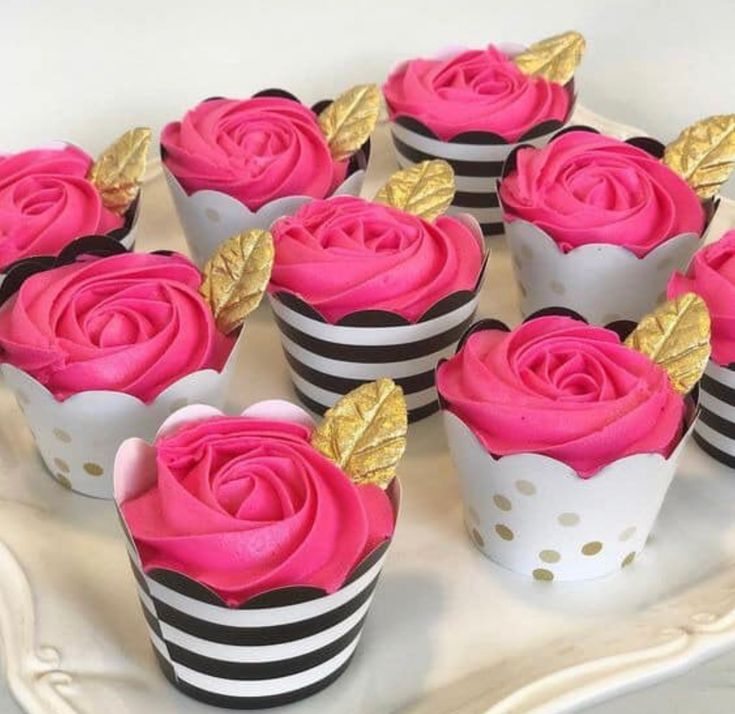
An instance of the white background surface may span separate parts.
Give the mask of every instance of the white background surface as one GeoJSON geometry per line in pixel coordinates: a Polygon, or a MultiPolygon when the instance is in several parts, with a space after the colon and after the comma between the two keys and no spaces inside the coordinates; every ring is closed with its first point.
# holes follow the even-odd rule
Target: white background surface
{"type": "MultiPolygon", "coordinates": [[[[666,141],[687,124],[709,114],[735,111],[735,3],[730,1],[572,0],[443,0],[387,0],[330,2],[326,0],[199,1],[37,2],[30,0],[0,0],[0,150],[16,150],[57,138],[73,140],[94,154],[130,125],[150,125],[156,130],[199,100],[212,95],[244,96],[267,86],[283,86],[309,101],[332,95],[355,82],[381,81],[394,61],[451,44],[481,45],[491,41],[530,41],[567,29],[579,29],[588,39],[588,51],[577,80],[581,101],[593,110],[645,129],[666,141]]],[[[734,655],[729,655],[678,679],[591,709],[595,714],[713,712],[735,711],[734,655]]],[[[0,713],[16,711],[0,687],[0,713]]],[[[735,196],[732,180],[724,193],[735,196]]]]}

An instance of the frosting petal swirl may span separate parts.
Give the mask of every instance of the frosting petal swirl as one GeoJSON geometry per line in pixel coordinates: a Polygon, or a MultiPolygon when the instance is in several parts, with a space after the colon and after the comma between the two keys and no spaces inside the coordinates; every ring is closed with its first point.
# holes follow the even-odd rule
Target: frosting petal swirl
{"type": "Polygon", "coordinates": [[[185,375],[206,368],[221,369],[235,342],[216,330],[212,313],[198,292],[202,274],[185,256],[126,253],[99,259],[83,258],[77,262],[34,274],[25,280],[18,291],[0,309],[0,358],[25,371],[43,384],[60,400],[85,390],[109,390],[127,393],[147,402],[152,401],[160,392],[185,375]]]}
{"type": "Polygon", "coordinates": [[[157,482],[150,490],[122,504],[122,515],[137,545],[145,569],[165,568],[180,572],[214,590],[233,607],[262,592],[286,586],[314,586],[332,592],[340,588],[351,571],[370,551],[393,534],[394,516],[388,496],[374,485],[356,486],[340,469],[309,445],[310,430],[301,424],[246,417],[216,417],[186,424],[172,434],[161,437],[155,442],[157,482]]]}
{"type": "Polygon", "coordinates": [[[124,219],[103,206],[99,192],[87,178],[93,160],[84,152],[71,144],[54,148],[34,149],[0,157],[0,269],[24,258],[41,255],[57,255],[67,244],[84,235],[103,234],[122,226],[124,219]]]}
{"type": "Polygon", "coordinates": [[[554,139],[543,148],[522,147],[516,154],[516,169],[503,179],[499,189],[507,221],[523,219],[542,229],[566,252],[581,245],[599,243],[621,245],[641,258],[668,239],[686,233],[701,235],[705,226],[705,211],[698,197],[685,181],[657,159],[640,148],[613,138],[586,131],[569,131],[554,139]]]}
{"type": "Polygon", "coordinates": [[[684,400],[674,392],[664,371],[643,355],[623,345],[615,332],[568,318],[552,316],[534,319],[509,332],[493,329],[479,331],[471,335],[456,356],[440,365],[437,375],[437,386],[449,409],[465,422],[492,455],[499,456],[530,452],[552,457],[570,466],[584,479],[592,476],[607,464],[629,455],[641,453],[659,453],[668,457],[681,435],[684,412],[684,400]]]}
{"type": "Polygon", "coordinates": [[[282,196],[305,196],[323,198],[331,194],[346,177],[348,162],[333,160],[314,113],[295,100],[279,97],[256,97],[244,100],[216,99],[204,101],[188,112],[181,121],[173,122],[164,127],[161,140],[165,153],[164,163],[189,194],[204,189],[221,191],[240,201],[253,211],[282,196]]]}
{"type": "Polygon", "coordinates": [[[308,203],[293,216],[281,219],[272,228],[276,250],[276,257],[269,292],[288,291],[298,296],[314,308],[329,322],[336,322],[346,315],[362,310],[384,310],[397,313],[414,322],[442,298],[456,291],[474,289],[482,266],[483,254],[477,238],[465,224],[450,216],[442,216],[431,222],[388,206],[348,196],[308,203]]]}
{"type": "Polygon", "coordinates": [[[403,115],[418,119],[442,140],[449,140],[461,133],[469,131],[484,131],[498,134],[509,142],[514,142],[534,127],[548,120],[565,121],[571,111],[572,97],[565,87],[542,78],[525,75],[502,51],[491,45],[485,50],[468,50],[447,59],[414,59],[402,65],[388,77],[382,88],[392,118],[403,115]]]}

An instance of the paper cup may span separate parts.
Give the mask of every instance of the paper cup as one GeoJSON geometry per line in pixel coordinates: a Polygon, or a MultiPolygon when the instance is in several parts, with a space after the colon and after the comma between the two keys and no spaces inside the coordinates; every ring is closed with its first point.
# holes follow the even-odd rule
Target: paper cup
{"type": "MultiPolygon", "coordinates": [[[[155,655],[164,674],[175,687],[191,697],[216,706],[239,709],[249,709],[279,706],[305,698],[319,691],[338,678],[347,667],[358,645],[390,542],[382,543],[358,565],[341,588],[331,595],[312,587],[288,587],[258,595],[237,608],[228,608],[213,591],[182,574],[160,569],[145,573],[135,544],[121,517],[137,591],[155,655]]],[[[144,489],[147,479],[137,484],[125,484],[123,462],[141,458],[134,439],[122,445],[116,466],[116,501],[118,506],[144,489]]],[[[397,515],[400,498],[400,485],[395,480],[387,489],[397,515]]],[[[265,402],[255,406],[263,415],[270,409],[279,402],[265,402]]]]}
{"type": "Polygon", "coordinates": [[[728,467],[735,468],[735,364],[721,366],[710,360],[700,383],[700,398],[701,412],[694,428],[694,439],[705,452],[728,467]]]}
{"type": "Polygon", "coordinates": [[[692,431],[698,410],[696,396],[688,399],[686,425],[682,438],[668,458],[655,453],[630,455],[611,463],[589,478],[583,479],[569,466],[553,458],[535,453],[521,453],[497,458],[489,453],[470,428],[443,403],[442,411],[451,456],[459,478],[466,528],[472,542],[487,557],[507,569],[544,581],[572,581],[603,577],[629,565],[644,548],[671,482],[684,447],[692,431]]]}
{"type": "Polygon", "coordinates": [[[242,331],[222,371],[210,369],[198,371],[182,377],[147,404],[128,394],[110,391],[82,391],[61,402],[39,382],[25,372],[7,363],[0,365],[0,371],[8,388],[13,391],[20,408],[24,413],[40,454],[50,472],[61,485],[81,494],[106,499],[113,498],[113,464],[117,449],[125,439],[135,436],[145,439],[152,439],[160,425],[168,415],[189,403],[203,402],[220,407],[224,406],[234,375],[238,351],[244,335],[242,331]]]}

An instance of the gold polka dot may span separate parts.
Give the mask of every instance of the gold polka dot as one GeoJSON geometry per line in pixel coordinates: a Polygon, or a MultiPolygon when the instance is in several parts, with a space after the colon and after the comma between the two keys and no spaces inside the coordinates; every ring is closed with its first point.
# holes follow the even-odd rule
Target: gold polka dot
{"type": "Polygon", "coordinates": [[[603,546],[602,542],[596,541],[592,541],[594,542],[589,542],[583,545],[581,549],[582,553],[587,556],[593,556],[597,554],[602,550],[603,546]]]}
{"type": "Polygon", "coordinates": [[[476,528],[472,528],[471,533],[472,537],[474,541],[478,546],[478,547],[483,548],[485,544],[483,538],[479,532],[476,528]]]}
{"type": "Polygon", "coordinates": [[[512,507],[511,501],[506,497],[499,494],[493,495],[493,500],[497,508],[503,511],[510,511],[512,507]]]}
{"type": "Polygon", "coordinates": [[[16,397],[19,402],[26,405],[30,403],[30,399],[27,394],[23,391],[21,390],[17,390],[16,393],[16,397]]]}
{"type": "Polygon", "coordinates": [[[66,489],[71,490],[71,483],[67,477],[60,473],[55,474],[56,479],[59,484],[66,489]]]}
{"type": "Polygon", "coordinates": [[[62,472],[69,473],[70,469],[68,463],[64,460],[55,456],[54,461],[55,466],[62,472]]]}
{"type": "Polygon", "coordinates": [[[469,507],[467,510],[467,514],[469,518],[469,519],[472,523],[476,524],[480,522],[479,516],[476,511],[473,507],[469,507]]]}
{"type": "Polygon", "coordinates": [[[541,581],[552,581],[554,578],[553,572],[547,569],[541,568],[534,570],[532,574],[535,579],[541,581]]]}
{"type": "Polygon", "coordinates": [[[630,526],[622,531],[619,536],[619,540],[624,542],[628,540],[636,534],[637,528],[634,526],[630,526]]]}
{"type": "Polygon", "coordinates": [[[171,404],[170,409],[170,413],[173,413],[184,407],[188,405],[188,400],[185,398],[181,398],[176,400],[171,404]]]}
{"type": "Polygon", "coordinates": [[[623,560],[620,568],[624,568],[632,564],[635,558],[636,554],[635,552],[630,552],[623,560]]]}
{"type": "Polygon", "coordinates": [[[221,219],[219,212],[211,208],[207,208],[205,211],[205,215],[208,220],[217,224],[221,219]]]}
{"type": "Polygon", "coordinates": [[[560,525],[567,527],[573,527],[579,524],[580,520],[580,516],[578,514],[571,512],[566,512],[559,515],[557,519],[560,525]]]}
{"type": "Polygon", "coordinates": [[[563,295],[565,292],[565,288],[563,284],[558,281],[554,280],[550,283],[550,290],[558,295],[563,295]]]}
{"type": "Polygon", "coordinates": [[[605,325],[618,321],[622,319],[620,315],[616,313],[610,313],[605,315],[602,320],[602,324],[605,325]]]}
{"type": "Polygon", "coordinates": [[[561,558],[560,554],[554,550],[543,550],[539,552],[539,557],[543,562],[550,563],[554,563],[558,562],[561,558]]]}
{"type": "Polygon", "coordinates": [[[496,524],[495,529],[496,533],[503,539],[507,541],[513,540],[514,534],[511,529],[506,526],[502,524],[496,524]]]}
{"type": "Polygon", "coordinates": [[[518,287],[520,292],[523,298],[524,297],[525,298],[527,294],[525,287],[522,282],[518,281],[518,287]]]}
{"type": "Polygon", "coordinates": [[[101,476],[104,472],[103,468],[98,464],[92,462],[88,462],[83,465],[85,472],[91,476],[95,476],[96,477],[101,476]]]}
{"type": "Polygon", "coordinates": [[[518,480],[515,484],[517,490],[522,494],[528,496],[533,496],[536,492],[536,488],[532,482],[525,480],[518,480]]]}
{"type": "Polygon", "coordinates": [[[70,435],[67,432],[60,428],[54,428],[53,431],[54,436],[60,441],[66,443],[70,443],[72,439],[70,435]]]}
{"type": "Polygon", "coordinates": [[[525,244],[521,248],[521,253],[524,258],[530,260],[535,256],[531,247],[525,244]]]}

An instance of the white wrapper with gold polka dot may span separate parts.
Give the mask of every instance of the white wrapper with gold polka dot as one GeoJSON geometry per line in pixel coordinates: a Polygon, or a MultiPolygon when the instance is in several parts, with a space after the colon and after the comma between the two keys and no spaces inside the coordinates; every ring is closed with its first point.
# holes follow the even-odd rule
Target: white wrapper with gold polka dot
{"type": "Polygon", "coordinates": [[[82,391],[60,402],[40,383],[25,372],[7,364],[0,365],[5,384],[14,392],[19,406],[24,413],[41,456],[54,478],[63,486],[81,494],[106,499],[113,499],[113,465],[118,446],[129,437],[152,440],[162,422],[172,413],[191,403],[206,403],[221,409],[224,405],[235,370],[238,350],[244,338],[242,331],[222,371],[210,369],[192,373],[178,380],[161,393],[153,402],[147,404],[128,394],[110,391],[82,391]]]}
{"type": "Polygon", "coordinates": [[[544,231],[527,221],[516,220],[505,224],[507,240],[513,257],[514,269],[520,293],[521,310],[525,317],[548,307],[563,307],[573,310],[592,323],[605,325],[618,320],[637,321],[665,297],[666,286],[672,273],[677,270],[683,271],[702,240],[692,232],[671,238],[640,259],[626,248],[609,244],[592,244],[578,247],[566,253],[562,252],[555,241],[544,231]]]}
{"type": "Polygon", "coordinates": [[[488,558],[513,571],[541,580],[582,580],[605,576],[631,564],[644,547],[674,474],[679,457],[690,434],[695,411],[692,407],[688,429],[668,460],[657,454],[638,454],[615,461],[589,479],[582,479],[568,466],[552,458],[532,453],[513,455],[497,459],[490,455],[473,433],[457,416],[444,409],[443,416],[453,462],[459,476],[467,530],[473,542],[488,558]]]}
{"type": "MultiPolygon", "coordinates": [[[[163,169],[193,261],[200,267],[209,259],[218,245],[231,236],[250,229],[268,229],[274,221],[281,217],[294,214],[300,207],[313,199],[307,196],[288,196],[266,203],[256,211],[252,211],[241,202],[229,195],[215,190],[200,190],[189,195],[165,165],[163,169]]],[[[360,195],[366,171],[359,169],[349,175],[345,180],[331,195],[360,195]]]]}

